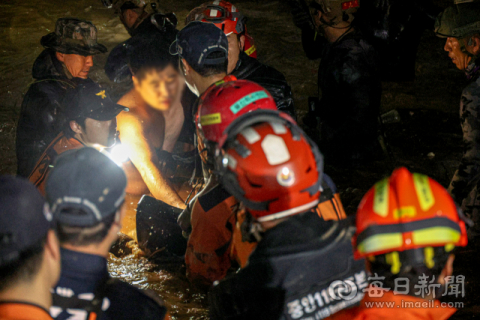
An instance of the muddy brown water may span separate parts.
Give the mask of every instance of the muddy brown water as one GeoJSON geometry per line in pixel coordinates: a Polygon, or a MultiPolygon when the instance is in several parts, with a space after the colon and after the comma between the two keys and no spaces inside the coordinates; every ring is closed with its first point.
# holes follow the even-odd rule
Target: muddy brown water
{"type": "MultiPolygon", "coordinates": [[[[461,132],[458,119],[458,101],[464,80],[462,74],[455,69],[443,50],[444,41],[435,37],[431,31],[426,31],[423,35],[417,56],[415,81],[404,83],[383,83],[382,112],[397,108],[401,114],[402,122],[385,127],[394,158],[392,162],[383,161],[362,169],[344,170],[326,164],[326,170],[337,183],[347,212],[352,215],[363,194],[379,179],[390,172],[393,166],[404,165],[414,170],[428,174],[447,186],[461,157],[461,132]],[[432,160],[426,155],[431,152],[436,155],[432,160]]],[[[57,1],[35,0],[1,0],[0,8],[0,174],[14,174],[16,170],[14,142],[16,124],[23,95],[32,81],[31,68],[35,59],[43,49],[40,45],[40,37],[53,31],[56,19],[63,17],[76,17],[94,22],[98,29],[99,42],[105,44],[109,50],[129,36],[112,11],[103,7],[100,0],[57,1]]],[[[239,0],[234,2],[249,19],[249,32],[254,36],[258,49],[259,59],[283,72],[292,87],[298,112],[300,118],[307,112],[307,98],[317,94],[316,84],[318,61],[309,61],[303,53],[299,31],[293,24],[287,8],[283,2],[266,0],[250,1],[239,0]]],[[[109,270],[112,275],[143,288],[153,289],[165,300],[174,319],[208,319],[206,294],[191,287],[184,275],[184,268],[182,260],[149,260],[134,244],[129,243],[131,253],[121,257],[109,256],[109,270]]],[[[479,261],[476,247],[471,245],[458,255],[455,265],[455,274],[466,274],[467,280],[465,302],[467,312],[456,319],[468,319],[480,316],[477,305],[479,277],[476,271],[479,261]]],[[[204,1],[201,0],[162,0],[162,10],[175,12],[179,18],[181,28],[187,12],[204,1]]],[[[113,90],[113,85],[104,74],[103,69],[107,55],[95,56],[95,65],[90,74],[93,79],[113,90]]],[[[129,212],[124,222],[124,232],[135,238],[135,206],[140,197],[130,197],[127,201],[129,212]]],[[[451,2],[444,0],[437,0],[438,4],[445,6],[451,2]]]]}

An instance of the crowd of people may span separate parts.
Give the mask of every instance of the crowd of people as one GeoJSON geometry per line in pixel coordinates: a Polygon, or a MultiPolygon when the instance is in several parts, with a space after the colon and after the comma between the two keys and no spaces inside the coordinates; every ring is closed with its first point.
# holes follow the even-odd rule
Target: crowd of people
{"type": "Polygon", "coordinates": [[[364,196],[355,215],[347,217],[334,181],[324,171],[324,162],[349,169],[383,158],[379,117],[381,90],[381,49],[372,41],[365,26],[355,21],[360,1],[314,0],[309,7],[305,1],[290,0],[294,22],[302,31],[303,48],[310,59],[322,58],[318,73],[319,98],[311,99],[310,111],[304,119],[297,119],[291,88],[281,72],[260,62],[244,15],[234,5],[223,0],[208,1],[190,12],[182,29],[177,31],[177,16],[160,12],[157,0],[101,0],[106,7],[113,8],[132,38],[111,50],[104,71],[113,83],[127,88],[118,99],[88,77],[94,55],[108,52],[97,40],[97,29],[93,23],[75,18],[60,18],[53,32],[40,39],[45,48],[33,65],[33,82],[23,100],[17,132],[17,176],[0,176],[0,319],[172,319],[164,303],[156,294],[109,277],[106,259],[121,230],[126,194],[148,195],[161,202],[183,210],[176,225],[186,239],[185,274],[192,284],[208,291],[211,319],[447,319],[458,311],[440,298],[461,293],[466,279],[452,275],[455,250],[478,238],[480,218],[477,190],[480,179],[480,17],[480,1],[459,1],[436,16],[435,34],[446,39],[445,50],[458,69],[466,72],[468,83],[462,94],[460,110],[465,146],[462,160],[448,190],[427,176],[400,168],[373,186],[364,196]],[[188,173],[194,197],[183,198],[174,182],[179,168],[188,173]],[[111,147],[121,144],[129,158],[121,164],[112,157],[111,147]],[[199,191],[193,185],[195,180],[204,181],[199,191]],[[303,120],[305,132],[296,121],[303,120]]]}

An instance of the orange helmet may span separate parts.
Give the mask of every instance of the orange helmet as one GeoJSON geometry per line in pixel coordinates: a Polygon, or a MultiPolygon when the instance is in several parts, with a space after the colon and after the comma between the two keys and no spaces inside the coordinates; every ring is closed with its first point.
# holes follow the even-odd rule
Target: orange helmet
{"type": "Polygon", "coordinates": [[[236,81],[222,81],[211,87],[201,98],[198,105],[197,115],[195,121],[198,135],[209,141],[222,146],[227,137],[226,132],[227,127],[236,119],[245,114],[254,110],[261,109],[277,110],[276,103],[268,91],[261,86],[253,82],[246,80],[238,80],[236,81]]]}
{"type": "Polygon", "coordinates": [[[356,248],[355,258],[359,258],[428,247],[440,247],[467,246],[467,238],[465,221],[467,221],[448,193],[439,183],[424,175],[417,173],[411,173],[405,168],[400,168],[395,170],[391,176],[380,181],[366,193],[359,206],[356,218],[357,230],[352,242],[356,248]]]}
{"type": "Polygon", "coordinates": [[[217,154],[217,170],[224,188],[244,204],[250,214],[260,222],[273,220],[307,211],[318,204],[323,172],[323,159],[317,147],[303,132],[297,125],[285,118],[278,116],[279,111],[263,110],[255,110],[240,118],[228,131],[229,135],[224,147],[224,154],[217,154]]]}

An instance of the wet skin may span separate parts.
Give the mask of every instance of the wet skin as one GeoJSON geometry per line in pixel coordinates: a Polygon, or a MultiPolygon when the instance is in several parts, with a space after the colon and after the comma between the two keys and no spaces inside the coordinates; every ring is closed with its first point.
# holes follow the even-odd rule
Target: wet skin
{"type": "Polygon", "coordinates": [[[57,59],[64,64],[67,69],[73,77],[79,77],[77,78],[87,79],[90,69],[93,65],[93,56],[85,56],[74,54],[64,54],[57,52],[56,55],[57,59]]]}
{"type": "Polygon", "coordinates": [[[123,112],[117,117],[121,143],[127,147],[131,161],[124,165],[128,181],[127,192],[137,194],[150,192],[154,197],[176,207],[185,208],[184,203],[170,184],[161,171],[156,149],[162,149],[165,144],[173,146],[183,125],[183,111],[180,101],[184,84],[178,72],[173,66],[169,65],[163,70],[154,69],[147,73],[143,79],[133,78],[134,88],[120,99],[118,103],[129,108],[130,112],[123,112]],[[170,118],[169,124],[171,131],[166,125],[166,116],[170,118]],[[182,117],[178,117],[175,111],[181,109],[182,117]],[[169,142],[165,141],[166,133],[168,133],[169,142]],[[178,134],[171,134],[177,129],[178,134]]]}

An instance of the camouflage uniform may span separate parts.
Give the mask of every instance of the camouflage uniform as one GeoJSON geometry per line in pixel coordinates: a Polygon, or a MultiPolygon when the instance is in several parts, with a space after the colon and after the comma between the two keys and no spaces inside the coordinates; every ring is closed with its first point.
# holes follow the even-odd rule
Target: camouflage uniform
{"type": "Polygon", "coordinates": [[[476,61],[472,62],[465,71],[470,81],[467,87],[463,90],[460,105],[460,117],[463,131],[464,151],[463,157],[461,163],[450,184],[449,191],[453,197],[466,213],[470,215],[475,224],[475,232],[480,232],[480,195],[479,191],[480,177],[480,57],[476,61]]]}
{"type": "Polygon", "coordinates": [[[56,57],[56,52],[88,56],[107,52],[106,47],[97,43],[97,28],[90,22],[73,18],[60,18],[56,23],[56,31],[41,38],[41,45],[46,48],[35,60],[32,70],[32,75],[35,81],[29,88],[23,100],[16,134],[17,174],[27,178],[43,152],[60,132],[64,123],[63,107],[62,102],[65,92],[70,88],[75,88],[78,84],[91,82],[91,79],[72,78],[64,66],[56,57]]]}

